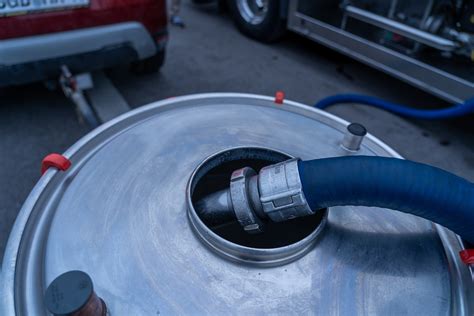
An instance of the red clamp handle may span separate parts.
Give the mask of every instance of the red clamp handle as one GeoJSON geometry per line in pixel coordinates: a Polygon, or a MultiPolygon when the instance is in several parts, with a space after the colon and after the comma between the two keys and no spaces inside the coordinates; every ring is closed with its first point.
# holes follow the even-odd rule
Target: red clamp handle
{"type": "Polygon", "coordinates": [[[275,100],[273,101],[277,104],[283,104],[285,96],[284,92],[282,91],[277,91],[275,95],[275,100]]]}
{"type": "Polygon", "coordinates": [[[57,153],[53,153],[48,155],[42,160],[41,169],[41,174],[43,175],[50,167],[54,167],[60,170],[64,171],[68,169],[71,165],[71,161],[62,155],[57,153]]]}
{"type": "Polygon", "coordinates": [[[466,249],[459,252],[460,257],[464,264],[474,264],[474,249],[466,249]]]}

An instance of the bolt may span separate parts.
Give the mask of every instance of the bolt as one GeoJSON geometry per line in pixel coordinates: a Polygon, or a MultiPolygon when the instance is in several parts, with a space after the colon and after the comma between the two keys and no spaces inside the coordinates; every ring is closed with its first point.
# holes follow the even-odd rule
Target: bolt
{"type": "Polygon", "coordinates": [[[362,125],[358,123],[351,123],[351,124],[347,126],[347,130],[342,141],[341,146],[345,149],[349,151],[354,152],[358,151],[363,140],[367,132],[366,128],[362,125]]]}
{"type": "Polygon", "coordinates": [[[103,300],[96,295],[93,289],[93,284],[91,279],[85,272],[79,271],[69,271],[57,277],[47,288],[45,296],[45,303],[48,311],[54,315],[69,316],[103,316],[107,315],[107,308],[103,300]]]}

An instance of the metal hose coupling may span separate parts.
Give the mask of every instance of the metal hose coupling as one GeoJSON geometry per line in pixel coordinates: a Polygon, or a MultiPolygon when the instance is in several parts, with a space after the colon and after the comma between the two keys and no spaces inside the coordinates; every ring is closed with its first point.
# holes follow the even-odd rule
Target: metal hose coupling
{"type": "Polygon", "coordinates": [[[276,222],[281,222],[300,217],[314,214],[307,202],[303,192],[298,167],[298,159],[293,159],[262,168],[258,175],[251,167],[246,167],[236,170],[232,173],[229,190],[223,190],[204,198],[196,204],[197,211],[205,221],[215,222],[219,218],[229,218],[229,214],[238,221],[245,231],[252,234],[263,232],[265,220],[270,220],[276,222]]]}
{"type": "Polygon", "coordinates": [[[258,185],[260,196],[260,200],[262,204],[264,213],[273,221],[278,222],[284,221],[300,217],[314,214],[308,204],[304,195],[300,178],[298,167],[298,159],[292,159],[284,162],[266,167],[261,170],[259,174],[258,185]]]}

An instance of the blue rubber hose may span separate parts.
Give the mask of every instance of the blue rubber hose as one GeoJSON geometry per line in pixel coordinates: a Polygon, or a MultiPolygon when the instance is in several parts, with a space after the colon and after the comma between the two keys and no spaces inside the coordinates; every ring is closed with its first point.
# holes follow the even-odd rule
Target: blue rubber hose
{"type": "Polygon", "coordinates": [[[467,100],[463,103],[457,104],[447,108],[427,110],[425,109],[417,109],[393,103],[377,98],[369,96],[354,94],[341,94],[324,98],[315,104],[315,108],[324,109],[332,105],[344,103],[357,103],[377,107],[404,116],[413,118],[430,120],[451,118],[463,116],[474,112],[474,97],[467,100]]]}
{"type": "Polygon", "coordinates": [[[315,210],[335,206],[368,206],[392,209],[416,215],[435,222],[452,230],[469,242],[474,244],[474,184],[464,179],[437,168],[422,164],[405,160],[392,158],[357,156],[351,156],[304,161],[300,161],[298,166],[304,194],[311,209],[315,210]]]}

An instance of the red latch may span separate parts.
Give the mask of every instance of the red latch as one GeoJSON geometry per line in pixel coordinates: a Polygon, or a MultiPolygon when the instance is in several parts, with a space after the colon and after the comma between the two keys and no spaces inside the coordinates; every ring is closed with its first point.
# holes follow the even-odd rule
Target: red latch
{"type": "Polygon", "coordinates": [[[461,251],[460,250],[459,254],[462,261],[466,264],[474,264],[474,249],[466,249],[461,251]]]}
{"type": "Polygon", "coordinates": [[[46,172],[48,168],[53,167],[63,171],[67,170],[71,165],[71,164],[70,160],[63,156],[63,155],[55,153],[53,153],[48,155],[42,160],[41,169],[41,173],[42,175],[46,172]]]}
{"type": "Polygon", "coordinates": [[[277,91],[275,95],[275,100],[273,101],[277,104],[283,104],[283,103],[285,96],[284,92],[282,91],[277,91]]]}

